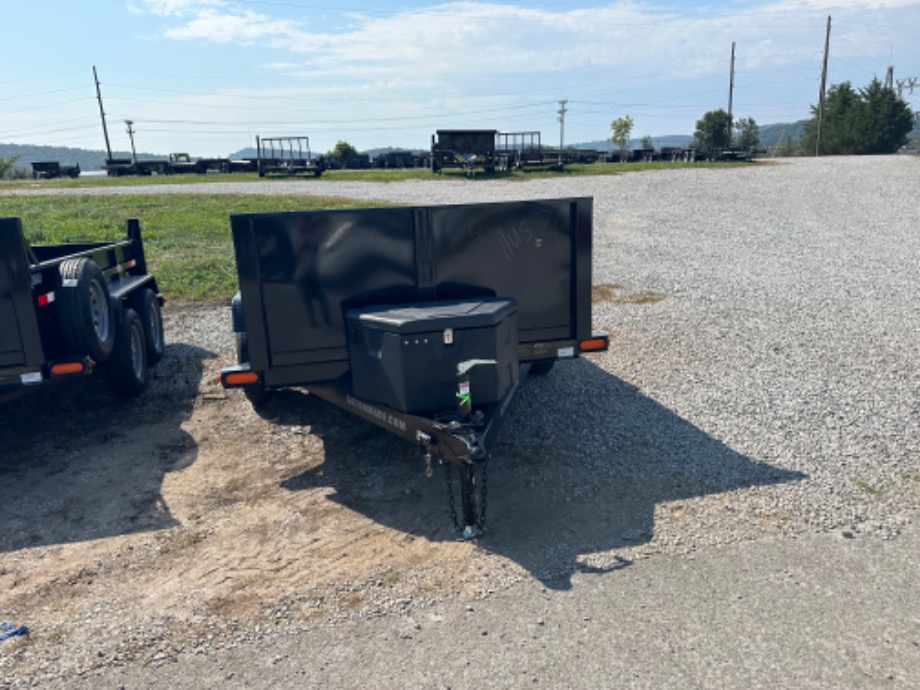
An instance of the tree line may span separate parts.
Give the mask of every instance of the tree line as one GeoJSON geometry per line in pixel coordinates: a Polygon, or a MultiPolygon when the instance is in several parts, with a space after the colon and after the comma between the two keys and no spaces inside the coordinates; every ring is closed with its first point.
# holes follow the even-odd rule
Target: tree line
{"type": "MultiPolygon", "coordinates": [[[[784,155],[855,155],[895,153],[908,142],[908,138],[916,123],[910,107],[893,89],[875,78],[865,87],[856,91],[849,81],[832,86],[825,99],[823,108],[811,106],[811,119],[806,122],[802,136],[797,144],[791,141],[783,142],[784,155]]],[[[735,147],[754,150],[760,146],[759,128],[753,117],[747,117],[734,120],[723,108],[707,112],[696,123],[694,134],[695,143],[699,148],[708,150],[735,147]]],[[[630,115],[612,120],[610,141],[624,152],[628,148],[634,122],[630,115]]],[[[643,137],[642,148],[650,147],[651,137],[643,137]]]]}

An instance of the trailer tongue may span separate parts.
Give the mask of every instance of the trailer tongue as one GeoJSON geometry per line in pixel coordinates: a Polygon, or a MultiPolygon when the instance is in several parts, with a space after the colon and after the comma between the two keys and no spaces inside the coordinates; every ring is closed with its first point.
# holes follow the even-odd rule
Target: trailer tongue
{"type": "Polygon", "coordinates": [[[547,372],[557,360],[608,349],[607,335],[591,331],[591,269],[592,199],[574,198],[482,204],[241,215],[231,219],[240,291],[233,300],[234,330],[237,334],[238,364],[221,370],[223,386],[243,388],[254,405],[267,402],[273,390],[298,386],[419,446],[428,474],[436,461],[446,466],[450,509],[458,535],[475,538],[485,529],[486,469],[492,443],[523,375],[547,372]],[[451,467],[459,467],[460,515],[456,514],[451,467]]]}

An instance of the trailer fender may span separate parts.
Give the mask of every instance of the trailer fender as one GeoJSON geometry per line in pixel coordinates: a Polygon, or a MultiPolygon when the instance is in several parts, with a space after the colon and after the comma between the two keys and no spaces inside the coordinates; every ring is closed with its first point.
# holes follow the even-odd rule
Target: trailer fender
{"type": "Polygon", "coordinates": [[[244,333],[246,330],[241,299],[241,293],[237,292],[232,299],[231,304],[232,328],[234,333],[244,333]]]}

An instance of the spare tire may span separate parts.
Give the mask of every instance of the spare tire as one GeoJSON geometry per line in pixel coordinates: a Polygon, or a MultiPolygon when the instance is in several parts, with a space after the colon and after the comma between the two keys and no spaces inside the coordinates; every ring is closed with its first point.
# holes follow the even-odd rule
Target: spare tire
{"type": "Polygon", "coordinates": [[[106,281],[99,267],[92,259],[82,257],[64,260],[60,265],[61,288],[58,292],[57,311],[63,339],[75,355],[87,355],[97,362],[105,362],[109,357],[114,346],[116,332],[114,320],[114,312],[106,281]]]}

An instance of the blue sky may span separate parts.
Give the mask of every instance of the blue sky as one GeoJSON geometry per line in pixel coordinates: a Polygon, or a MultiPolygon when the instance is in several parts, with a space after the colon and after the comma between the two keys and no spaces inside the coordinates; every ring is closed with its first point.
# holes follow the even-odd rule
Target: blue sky
{"type": "MultiPolygon", "coordinates": [[[[155,153],[187,151],[197,156],[224,156],[254,143],[255,136],[309,135],[312,149],[323,153],[342,139],[362,150],[380,146],[427,148],[436,129],[483,128],[507,132],[540,131],[544,145],[560,144],[559,101],[566,98],[565,144],[607,139],[612,118],[631,115],[634,137],[692,133],[697,120],[707,111],[728,106],[731,45],[736,44],[733,114],[767,124],[805,119],[818,99],[826,20],[832,16],[828,85],[848,81],[860,88],[893,65],[895,79],[920,78],[920,0],[799,0],[703,2],[425,2],[418,0],[274,0],[258,1],[208,0],[0,0],[0,36],[6,57],[0,76],[0,142],[104,149],[92,68],[97,67],[113,149],[129,149],[124,120],[133,120],[137,150],[155,153]]],[[[920,110],[920,86],[904,96],[914,110],[920,110]]]]}

